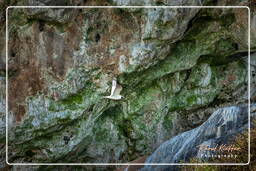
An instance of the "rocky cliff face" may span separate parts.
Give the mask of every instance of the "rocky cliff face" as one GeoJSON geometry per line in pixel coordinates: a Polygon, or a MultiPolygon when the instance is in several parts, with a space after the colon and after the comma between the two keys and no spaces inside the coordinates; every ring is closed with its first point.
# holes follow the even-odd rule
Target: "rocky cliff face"
{"type": "MultiPolygon", "coordinates": [[[[147,159],[144,163],[179,163],[182,161],[189,161],[190,158],[196,157],[206,161],[208,161],[211,155],[221,155],[221,152],[225,154],[234,155],[236,154],[235,146],[227,145],[227,142],[232,142],[232,139],[234,139],[234,134],[237,134],[248,128],[248,106],[234,106],[230,107],[222,108],[212,114],[209,119],[200,126],[194,129],[187,131],[176,136],[172,138],[164,143],[149,157],[147,159]],[[228,152],[229,153],[225,152],[224,147],[228,147],[230,148],[228,152]],[[206,150],[207,148],[215,148],[216,146],[216,150],[206,150]]],[[[178,167],[168,165],[154,166],[148,165],[141,169],[143,171],[151,171],[178,170],[178,167]]],[[[255,119],[255,104],[251,106],[252,115],[255,119]]],[[[231,157],[229,163],[235,163],[231,157]]]]}
{"type": "MultiPolygon", "coordinates": [[[[244,105],[248,102],[248,94],[248,12],[246,8],[239,9],[159,8],[105,8],[97,9],[93,8],[81,9],[36,9],[8,8],[8,15],[9,20],[8,27],[9,36],[8,49],[8,120],[9,162],[42,162],[107,163],[128,162],[142,156],[152,154],[165,141],[175,136],[181,136],[187,133],[180,134],[203,124],[219,107],[244,105]],[[111,84],[114,77],[122,87],[121,95],[125,98],[117,101],[102,98],[110,94],[111,84]]],[[[8,2],[13,5],[139,5],[249,5],[251,9],[251,49],[255,51],[255,5],[253,1],[243,2],[180,0],[182,1],[121,1],[117,0],[109,1],[55,1],[24,0],[8,2]]],[[[5,47],[5,28],[1,27],[1,40],[0,47],[1,51],[0,66],[1,81],[0,104],[0,143],[4,148],[5,138],[5,47]]],[[[255,102],[255,55],[251,55],[251,101],[255,102]]],[[[4,9],[9,3],[3,2],[0,7],[4,9]]],[[[3,12],[1,19],[2,24],[6,23],[3,12]]],[[[199,138],[206,136],[198,133],[199,138]]],[[[217,123],[211,123],[214,127],[217,123]]],[[[240,132],[235,130],[234,134],[240,132]]]]}

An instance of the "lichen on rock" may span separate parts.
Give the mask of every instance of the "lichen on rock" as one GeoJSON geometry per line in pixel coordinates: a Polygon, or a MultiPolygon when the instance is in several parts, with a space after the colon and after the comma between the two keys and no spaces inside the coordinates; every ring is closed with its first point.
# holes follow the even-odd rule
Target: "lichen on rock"
{"type": "MultiPolygon", "coordinates": [[[[245,37],[248,33],[236,29],[240,27],[245,29],[246,22],[242,21],[246,14],[245,9],[210,9],[188,8],[136,8],[126,8],[42,9],[30,9],[10,8],[8,63],[8,93],[8,118],[9,162],[86,163],[120,163],[129,162],[143,156],[152,154],[164,142],[176,136],[183,136],[182,132],[191,130],[204,123],[214,111],[219,111],[220,106],[235,106],[247,103],[248,83],[248,61],[245,37]],[[102,98],[111,92],[112,82],[115,77],[122,88],[121,95],[125,97],[120,100],[111,100],[102,98]]],[[[114,0],[105,2],[101,1],[71,2],[89,5],[150,5],[197,5],[214,3],[210,1],[185,0],[179,1],[124,1],[114,0]]],[[[23,0],[16,4],[47,5],[67,5],[72,1],[46,1],[42,2],[37,0],[27,1],[23,0]]],[[[1,139],[5,137],[4,133],[4,111],[0,112],[0,123],[1,139]]],[[[1,111],[5,110],[5,93],[1,88],[0,97],[0,105],[1,111]]],[[[4,56],[1,52],[1,72],[5,73],[4,64],[4,56]]],[[[0,86],[4,89],[5,74],[1,74],[0,86]]],[[[0,43],[0,50],[4,49],[4,45],[0,43]]],[[[252,92],[252,102],[256,94],[252,92]]],[[[253,65],[255,55],[251,57],[253,65]]],[[[252,48],[254,40],[252,33],[252,48]]]]}

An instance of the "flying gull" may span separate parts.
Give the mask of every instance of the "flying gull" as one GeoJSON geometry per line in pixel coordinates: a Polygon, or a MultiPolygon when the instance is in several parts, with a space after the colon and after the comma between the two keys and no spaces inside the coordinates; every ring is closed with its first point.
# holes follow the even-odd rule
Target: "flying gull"
{"type": "Polygon", "coordinates": [[[112,82],[112,85],[111,92],[110,96],[106,96],[102,97],[105,98],[115,100],[119,100],[123,98],[124,97],[120,95],[120,93],[122,89],[121,85],[117,84],[117,81],[115,77],[112,82]]]}

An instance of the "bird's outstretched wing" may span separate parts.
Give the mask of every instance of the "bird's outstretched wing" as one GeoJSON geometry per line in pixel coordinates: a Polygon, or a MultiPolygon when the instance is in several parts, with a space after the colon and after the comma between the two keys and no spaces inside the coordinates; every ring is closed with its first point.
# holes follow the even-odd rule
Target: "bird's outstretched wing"
{"type": "Polygon", "coordinates": [[[111,92],[110,96],[112,96],[113,95],[116,88],[117,83],[116,79],[113,79],[112,84],[111,92]]]}
{"type": "Polygon", "coordinates": [[[113,96],[119,96],[122,89],[122,86],[118,84],[116,84],[116,86],[115,90],[113,94],[113,96]]]}

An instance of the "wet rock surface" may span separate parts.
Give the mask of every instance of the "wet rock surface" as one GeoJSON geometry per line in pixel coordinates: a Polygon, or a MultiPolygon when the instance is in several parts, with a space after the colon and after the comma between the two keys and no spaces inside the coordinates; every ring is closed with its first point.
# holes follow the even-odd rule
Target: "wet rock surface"
{"type": "MultiPolygon", "coordinates": [[[[207,121],[206,121],[200,126],[194,129],[187,131],[176,136],[165,142],[150,156],[146,159],[145,163],[178,163],[182,161],[185,162],[194,157],[198,157],[207,161],[206,155],[218,155],[218,150],[213,151],[205,150],[200,149],[200,147],[205,146],[212,148],[218,146],[223,146],[230,142],[233,137],[234,139],[234,134],[238,134],[248,128],[248,117],[249,119],[248,110],[248,106],[232,106],[230,107],[220,108],[211,115],[207,121]]],[[[164,165],[166,166],[152,166],[148,165],[141,169],[141,171],[152,170],[162,171],[167,170],[178,170],[177,166],[164,165]]],[[[256,104],[252,104],[252,109],[255,109],[256,104]]],[[[255,119],[255,110],[253,110],[254,114],[255,119]]],[[[232,163],[232,158],[229,162],[232,163]]]]}
{"type": "MultiPolygon", "coordinates": [[[[235,108],[234,117],[241,111],[239,106],[247,103],[248,96],[247,9],[200,9],[196,8],[178,9],[157,8],[82,9],[19,9],[9,8],[8,88],[8,114],[9,162],[49,162],[94,163],[122,163],[131,161],[142,156],[149,155],[162,146],[164,142],[177,136],[186,135],[185,131],[196,130],[201,124],[206,125],[209,119],[220,113],[228,106],[235,108]],[[117,78],[118,83],[123,87],[121,94],[125,98],[119,101],[103,100],[103,96],[109,95],[113,78],[117,78]]],[[[55,1],[24,0],[1,3],[1,10],[10,5],[104,5],[250,5],[251,9],[251,48],[255,51],[255,40],[254,29],[255,22],[253,2],[245,2],[235,1],[231,3],[224,1],[133,1],[55,1]]],[[[0,146],[5,147],[5,62],[5,28],[1,26],[0,35],[0,78],[0,146]]],[[[251,101],[255,102],[255,54],[251,54],[251,101]]],[[[113,170],[115,167],[103,167],[98,170],[113,170]]],[[[5,25],[4,12],[1,16],[1,24],[5,25]]],[[[196,134],[203,140],[204,134],[196,134]]],[[[4,151],[1,151],[1,158],[4,158],[4,151]]],[[[234,133],[240,131],[233,129],[234,133]]],[[[212,122],[212,126],[218,123],[212,122]]]]}

